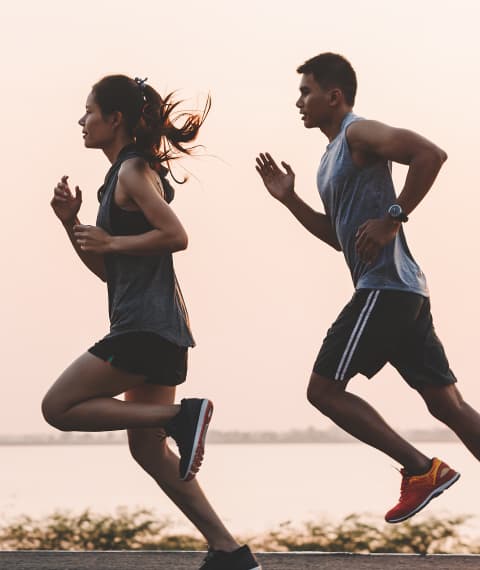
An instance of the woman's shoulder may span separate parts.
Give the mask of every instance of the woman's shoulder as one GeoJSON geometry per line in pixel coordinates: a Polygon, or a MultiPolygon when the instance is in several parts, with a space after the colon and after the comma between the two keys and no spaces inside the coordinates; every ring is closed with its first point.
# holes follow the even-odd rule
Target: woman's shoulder
{"type": "Polygon", "coordinates": [[[162,180],[158,173],[152,169],[147,159],[141,156],[137,156],[126,159],[121,166],[118,175],[118,180],[123,187],[130,193],[135,193],[140,191],[147,186],[154,187],[160,193],[162,197],[165,197],[165,193],[162,180]]]}
{"type": "Polygon", "coordinates": [[[148,180],[151,175],[150,173],[151,169],[148,162],[145,157],[138,155],[126,158],[121,164],[118,173],[118,179],[123,183],[128,185],[137,183],[142,180],[148,180]]]}

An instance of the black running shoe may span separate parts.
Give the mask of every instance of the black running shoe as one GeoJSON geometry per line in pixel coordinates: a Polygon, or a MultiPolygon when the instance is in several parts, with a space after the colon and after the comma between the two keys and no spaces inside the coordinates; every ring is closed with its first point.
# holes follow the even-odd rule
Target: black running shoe
{"type": "Polygon", "coordinates": [[[208,427],[213,411],[213,405],[211,401],[207,399],[190,398],[181,400],[181,408],[179,413],[169,421],[165,428],[167,435],[173,438],[177,444],[180,455],[180,479],[186,481],[193,479],[200,468],[204,453],[205,439],[208,427]]]}
{"type": "Polygon", "coordinates": [[[249,547],[245,545],[230,553],[221,551],[209,550],[199,570],[261,570],[261,566],[252,553],[249,547]]]}

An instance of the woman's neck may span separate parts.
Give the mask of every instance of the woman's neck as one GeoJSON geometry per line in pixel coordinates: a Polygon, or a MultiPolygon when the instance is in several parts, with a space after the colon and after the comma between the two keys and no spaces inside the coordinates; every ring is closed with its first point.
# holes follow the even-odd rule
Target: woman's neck
{"type": "Polygon", "coordinates": [[[120,152],[123,148],[129,144],[134,144],[134,139],[127,137],[120,137],[114,140],[111,144],[107,146],[102,149],[111,164],[115,162],[120,152]]]}

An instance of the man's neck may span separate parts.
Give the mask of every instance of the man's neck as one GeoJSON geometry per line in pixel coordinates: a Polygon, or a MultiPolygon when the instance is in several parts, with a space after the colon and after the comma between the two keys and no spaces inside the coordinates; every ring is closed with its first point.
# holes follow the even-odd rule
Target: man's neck
{"type": "Polygon", "coordinates": [[[347,114],[353,111],[351,107],[344,107],[332,116],[328,123],[320,126],[320,130],[324,133],[331,143],[339,133],[341,129],[342,124],[347,114]]]}

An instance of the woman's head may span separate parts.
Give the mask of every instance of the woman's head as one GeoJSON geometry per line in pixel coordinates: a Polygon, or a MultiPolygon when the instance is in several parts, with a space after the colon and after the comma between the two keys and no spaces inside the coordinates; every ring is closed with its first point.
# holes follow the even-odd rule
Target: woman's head
{"type": "Polygon", "coordinates": [[[180,102],[174,102],[172,93],[163,98],[145,80],[133,79],[123,75],[111,75],[103,78],[94,85],[87,101],[87,113],[80,121],[84,131],[86,146],[102,147],[110,132],[114,135],[116,129],[121,129],[126,138],[136,143],[137,147],[148,156],[153,167],[159,170],[162,164],[182,153],[188,154],[190,150],[186,145],[195,139],[209,109],[210,103],[209,99],[202,114],[181,113],[174,117],[174,112],[180,102]],[[91,136],[88,128],[89,122],[95,126],[95,137],[91,136]],[[182,118],[184,123],[177,127],[173,122],[182,118]]]}

